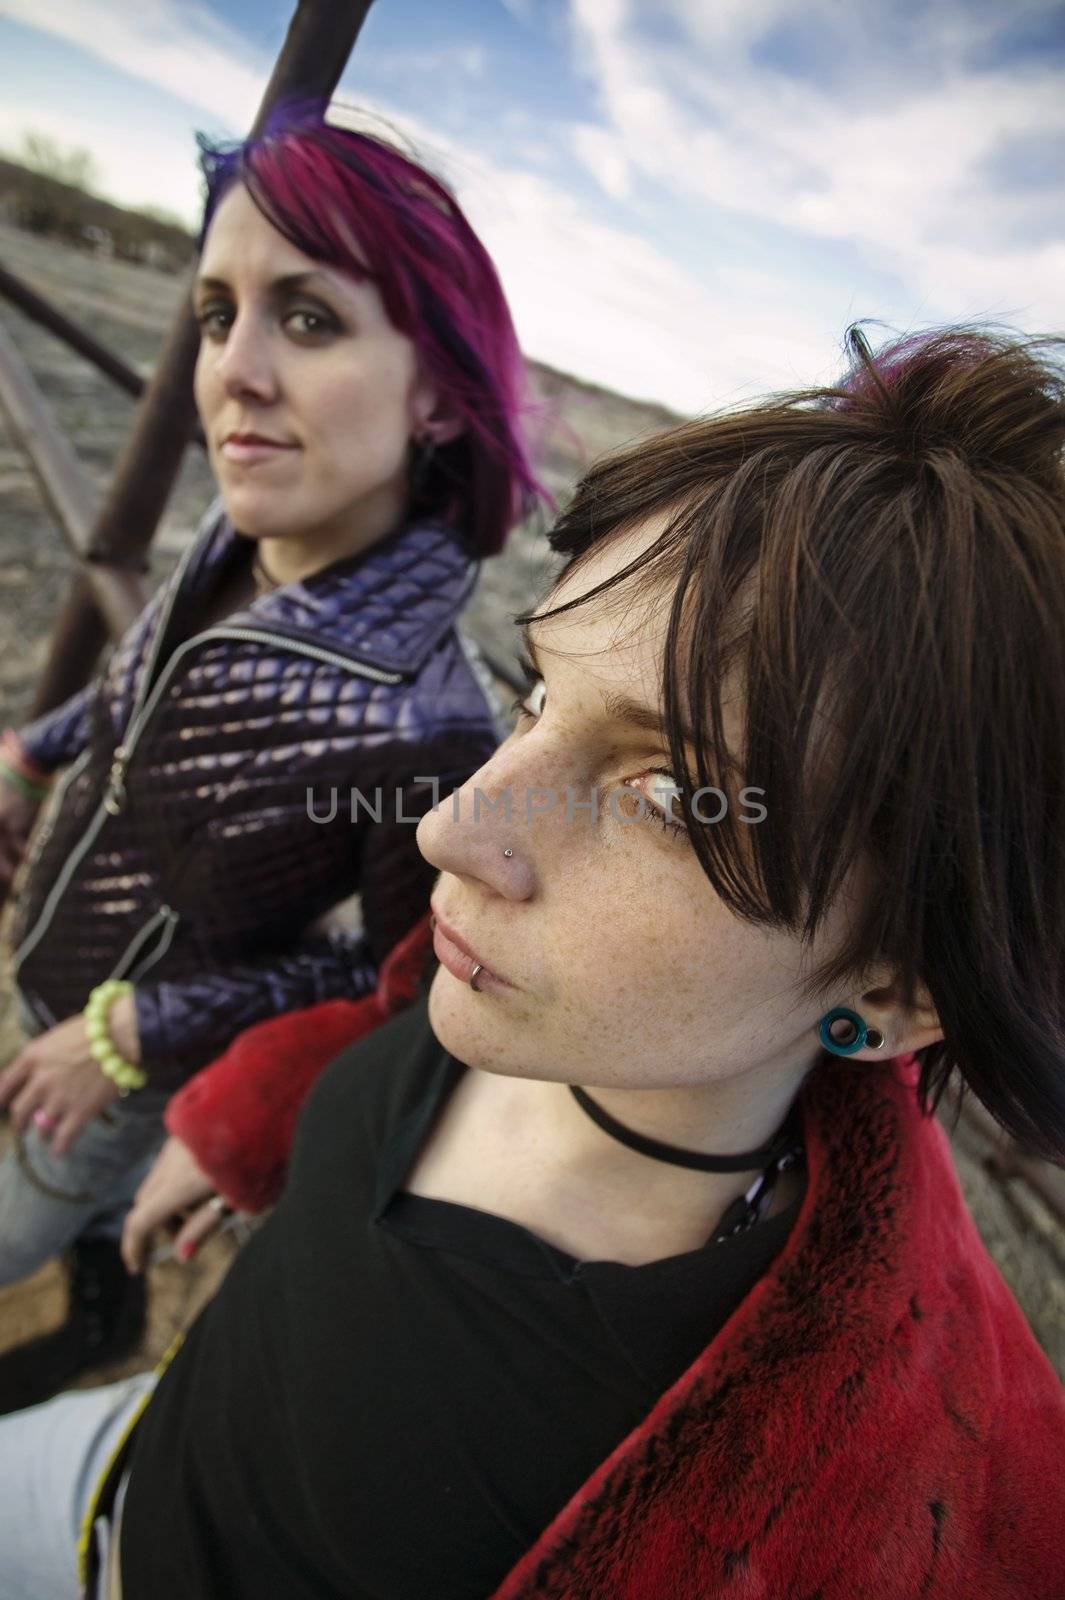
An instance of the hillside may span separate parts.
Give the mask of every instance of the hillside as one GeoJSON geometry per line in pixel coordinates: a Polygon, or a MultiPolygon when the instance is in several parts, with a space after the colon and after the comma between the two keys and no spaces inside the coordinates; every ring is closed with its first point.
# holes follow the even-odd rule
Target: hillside
{"type": "Polygon", "coordinates": [[[144,212],[121,207],[83,189],[0,156],[0,217],[20,228],[58,243],[64,242],[86,250],[101,249],[123,260],[172,271],[189,264],[195,252],[195,242],[186,229],[144,212]]]}

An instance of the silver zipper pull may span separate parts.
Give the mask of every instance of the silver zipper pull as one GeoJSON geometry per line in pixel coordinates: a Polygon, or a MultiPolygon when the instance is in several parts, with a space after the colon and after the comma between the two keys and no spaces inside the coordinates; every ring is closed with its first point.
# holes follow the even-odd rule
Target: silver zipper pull
{"type": "Polygon", "coordinates": [[[115,750],[108,781],[108,786],[103,802],[105,810],[111,815],[117,815],[125,804],[126,796],[124,779],[129,757],[129,752],[124,745],[119,745],[115,750]]]}

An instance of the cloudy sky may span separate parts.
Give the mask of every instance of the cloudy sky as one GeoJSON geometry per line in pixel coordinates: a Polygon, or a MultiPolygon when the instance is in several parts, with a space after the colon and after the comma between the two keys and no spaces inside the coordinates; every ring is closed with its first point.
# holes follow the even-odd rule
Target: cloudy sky
{"type": "MultiPolygon", "coordinates": [[[[949,320],[999,320],[1040,331],[1065,329],[1065,4],[1038,0],[442,0],[376,0],[340,89],[343,99],[374,108],[404,130],[454,186],[497,261],[528,353],[613,388],[697,412],[766,390],[826,379],[835,371],[844,325],[860,317],[907,329],[949,320]]],[[[14,150],[28,128],[89,149],[100,167],[101,191],[125,203],[152,201],[194,219],[199,201],[192,130],[235,136],[249,125],[293,7],[287,0],[0,0],[0,146],[14,150]]]]}

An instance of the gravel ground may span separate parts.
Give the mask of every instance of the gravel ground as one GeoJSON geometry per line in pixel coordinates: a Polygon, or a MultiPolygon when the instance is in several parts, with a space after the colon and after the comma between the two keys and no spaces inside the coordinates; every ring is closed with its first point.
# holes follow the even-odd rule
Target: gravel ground
{"type": "MultiPolygon", "coordinates": [[[[0,726],[17,725],[27,713],[57,611],[68,591],[74,565],[39,493],[34,477],[0,415],[0,726]]],[[[980,1231],[1059,1374],[1065,1375],[1065,1230],[1023,1179],[993,1179],[986,1169],[1000,1143],[984,1118],[969,1111],[951,1137],[960,1178],[980,1231]]],[[[105,261],[0,225],[0,258],[147,374],[180,295],[180,281],[146,269],[105,261]]],[[[0,323],[12,336],[92,479],[103,491],[132,414],[131,402],[51,337],[0,301],[0,323]]],[[[603,451],[664,426],[668,414],[537,368],[533,377],[544,411],[540,452],[542,475],[555,495],[563,495],[585,464],[603,451]]],[[[505,555],[487,564],[464,620],[476,639],[501,661],[513,656],[510,617],[535,603],[554,567],[541,529],[524,529],[514,536],[505,555]]],[[[150,1365],[211,1294],[234,1253],[234,1247],[219,1240],[190,1266],[162,1265],[151,1269],[152,1311],[148,1340],[138,1358],[87,1376],[85,1384],[150,1365]]],[[[214,491],[202,453],[191,447],[152,549],[152,578],[159,582],[171,571],[214,491]]],[[[56,1324],[63,1316],[62,1274],[54,1264],[26,1283],[0,1292],[0,1349],[56,1324]]],[[[0,971],[0,1065],[12,1057],[22,1041],[10,1007],[6,967],[0,971]]],[[[0,1148],[8,1132],[0,1125],[0,1148]]]]}

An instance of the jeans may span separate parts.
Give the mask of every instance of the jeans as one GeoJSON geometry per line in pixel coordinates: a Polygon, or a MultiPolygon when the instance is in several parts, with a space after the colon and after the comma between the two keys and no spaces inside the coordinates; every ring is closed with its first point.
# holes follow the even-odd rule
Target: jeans
{"type": "MultiPolygon", "coordinates": [[[[13,1144],[0,1161],[0,1287],[28,1276],[83,1235],[118,1240],[133,1197],[167,1136],[162,1117],[169,1095],[149,1087],[116,1101],[84,1129],[70,1152],[58,1158],[33,1126],[22,1137],[13,1132],[13,1144]]],[[[23,1029],[34,1035],[43,1027],[22,1007],[23,1029]]]]}
{"type": "Polygon", "coordinates": [[[155,1373],[143,1373],[111,1385],[64,1394],[49,1402],[0,1418],[0,1600],[77,1600],[76,1550],[82,1522],[92,1496],[133,1413],[157,1381],[155,1373]]]}

